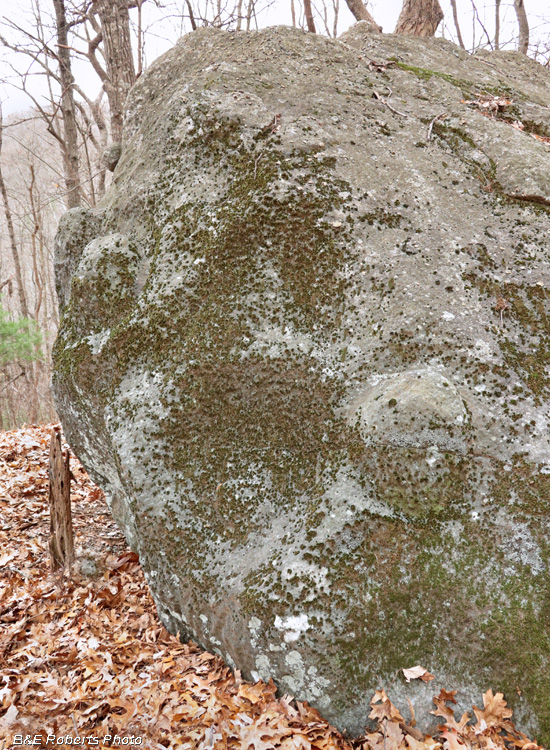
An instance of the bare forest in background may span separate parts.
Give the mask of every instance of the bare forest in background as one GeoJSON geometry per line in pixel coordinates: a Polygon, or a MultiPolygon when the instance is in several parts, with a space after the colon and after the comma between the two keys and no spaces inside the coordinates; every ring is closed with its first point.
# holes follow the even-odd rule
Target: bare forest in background
{"type": "MultiPolygon", "coordinates": [[[[8,320],[30,319],[42,334],[39,347],[33,339],[33,356],[4,355],[0,339],[0,429],[11,429],[26,423],[50,422],[57,419],[50,391],[51,353],[59,321],[53,269],[54,237],[60,216],[69,208],[97,206],[108,185],[121,137],[124,103],[128,90],[147,65],[149,44],[169,23],[173,41],[180,35],[205,24],[232,30],[259,28],[273,22],[274,0],[182,0],[166,3],[155,0],[27,0],[25,13],[0,19],[0,47],[2,54],[4,91],[16,90],[25,95],[26,106],[0,119],[0,305],[8,320]]],[[[450,13],[444,14],[438,0],[404,0],[395,33],[428,36],[440,33],[472,52],[481,49],[515,48],[549,66],[550,40],[545,19],[535,19],[544,32],[530,35],[529,0],[486,0],[487,5],[477,7],[473,0],[450,0],[450,13]],[[493,22],[485,23],[488,10],[493,22]]],[[[284,1],[284,21],[309,31],[335,37],[343,30],[341,0],[276,0],[280,9],[284,1]]],[[[357,0],[346,0],[348,18],[367,21],[377,32],[376,8],[357,0]]]]}

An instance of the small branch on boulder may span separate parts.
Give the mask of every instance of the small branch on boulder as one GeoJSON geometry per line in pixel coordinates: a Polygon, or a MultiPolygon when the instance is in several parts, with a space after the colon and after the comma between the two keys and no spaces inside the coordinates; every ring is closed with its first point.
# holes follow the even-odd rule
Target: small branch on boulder
{"type": "MultiPolygon", "coordinates": [[[[397,110],[390,105],[386,98],[382,97],[376,90],[373,90],[372,96],[385,105],[389,110],[398,115],[406,118],[409,116],[404,113],[397,110]]],[[[388,86],[389,94],[388,98],[390,98],[392,94],[392,90],[388,86]]]]}
{"type": "Polygon", "coordinates": [[[527,202],[535,203],[546,206],[550,206],[550,199],[543,196],[532,194],[506,193],[505,196],[513,200],[527,202]]]}
{"type": "Polygon", "coordinates": [[[431,138],[433,128],[436,122],[440,120],[445,118],[447,116],[446,113],[441,113],[433,118],[429,126],[427,136],[427,138],[428,142],[431,138]]]}
{"type": "Polygon", "coordinates": [[[503,314],[505,310],[506,310],[511,306],[509,301],[502,297],[498,297],[496,302],[495,309],[500,312],[501,326],[504,326],[503,314]]]}

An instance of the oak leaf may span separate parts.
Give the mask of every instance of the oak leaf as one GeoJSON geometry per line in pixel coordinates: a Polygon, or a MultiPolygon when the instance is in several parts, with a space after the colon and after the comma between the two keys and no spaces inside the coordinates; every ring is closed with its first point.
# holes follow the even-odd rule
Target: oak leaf
{"type": "Polygon", "coordinates": [[[404,735],[398,723],[391,721],[385,724],[384,730],[385,750],[398,750],[403,746],[404,735]]]}
{"type": "Polygon", "coordinates": [[[456,690],[448,691],[442,688],[439,695],[437,697],[438,700],[445,701],[449,701],[453,703],[457,702],[455,697],[458,691],[456,690]]]}
{"type": "Polygon", "coordinates": [[[374,719],[380,721],[384,719],[404,723],[404,719],[397,708],[390,701],[384,689],[381,689],[376,691],[370,703],[372,710],[369,716],[370,719],[374,719]]]}
{"type": "Polygon", "coordinates": [[[448,729],[440,733],[440,736],[444,739],[445,743],[445,750],[466,750],[466,747],[464,743],[460,742],[457,732],[451,729],[448,729]]]}
{"type": "Polygon", "coordinates": [[[246,699],[254,705],[261,701],[266,703],[273,699],[273,691],[271,686],[261,681],[260,681],[252,685],[248,683],[243,682],[239,687],[237,695],[246,699]]]}
{"type": "Polygon", "coordinates": [[[456,722],[453,710],[449,707],[445,705],[445,701],[435,696],[432,701],[436,704],[437,709],[430,712],[434,715],[443,717],[445,720],[445,728],[449,728],[453,729],[460,734],[468,723],[470,716],[465,712],[461,717],[460,722],[456,722]]]}
{"type": "Polygon", "coordinates": [[[280,745],[281,750],[312,750],[312,746],[310,741],[304,734],[300,733],[296,733],[283,739],[280,745]]]}
{"type": "Polygon", "coordinates": [[[406,680],[408,683],[412,679],[420,679],[425,682],[428,682],[434,679],[434,675],[430,674],[426,669],[419,665],[408,669],[402,670],[406,680]]]}
{"type": "MultiPolygon", "coordinates": [[[[405,735],[405,741],[407,745],[409,750],[439,750],[441,747],[441,743],[434,741],[432,737],[428,736],[422,741],[418,740],[414,737],[409,734],[405,735]]],[[[464,750],[464,748],[460,749],[464,750]]]]}
{"type": "Polygon", "coordinates": [[[483,696],[484,709],[482,710],[473,705],[473,710],[477,719],[477,723],[474,729],[476,733],[484,731],[488,728],[502,726],[506,723],[506,720],[512,716],[513,712],[507,705],[502,693],[493,694],[490,688],[483,696]]]}
{"type": "MultiPolygon", "coordinates": [[[[247,726],[242,726],[236,735],[240,743],[241,750],[273,750],[274,738],[280,739],[286,733],[279,727],[274,727],[264,724],[253,723],[247,726]]],[[[290,734],[292,730],[287,729],[286,734],[290,734]]]]}

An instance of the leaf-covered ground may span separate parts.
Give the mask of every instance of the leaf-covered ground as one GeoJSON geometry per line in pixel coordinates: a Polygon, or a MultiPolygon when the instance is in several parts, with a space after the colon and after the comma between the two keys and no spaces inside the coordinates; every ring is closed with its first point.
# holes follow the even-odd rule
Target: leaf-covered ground
{"type": "MultiPolygon", "coordinates": [[[[460,718],[453,716],[454,691],[443,691],[434,698],[433,712],[442,722],[435,738],[424,734],[411,716],[402,717],[382,687],[373,695],[367,733],[354,741],[346,740],[312,708],[288,695],[277,698],[274,684],[250,684],[231,671],[218,656],[201,651],[195,644],[182,644],[161,626],[136,555],[130,551],[110,516],[101,491],[92,483],[76,459],[71,459],[73,516],[77,562],[70,577],[51,573],[48,552],[49,521],[47,473],[51,424],[0,434],[0,720],[0,750],[10,750],[23,744],[43,747],[70,745],[105,747],[139,744],[143,747],[212,750],[463,750],[468,748],[538,750],[538,745],[516,730],[502,694],[488,690],[482,698],[483,706],[460,718]]],[[[432,679],[422,666],[404,669],[399,679],[432,679]]]]}

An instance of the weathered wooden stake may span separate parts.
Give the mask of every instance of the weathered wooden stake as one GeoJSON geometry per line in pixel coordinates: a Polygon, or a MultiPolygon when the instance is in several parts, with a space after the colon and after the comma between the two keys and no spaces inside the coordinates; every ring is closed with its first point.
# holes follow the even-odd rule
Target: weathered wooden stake
{"type": "Polygon", "coordinates": [[[52,569],[67,568],[71,566],[74,560],[74,548],[71,507],[70,492],[70,451],[64,456],[59,428],[53,428],[51,434],[49,466],[50,533],[49,546],[52,569]]]}

